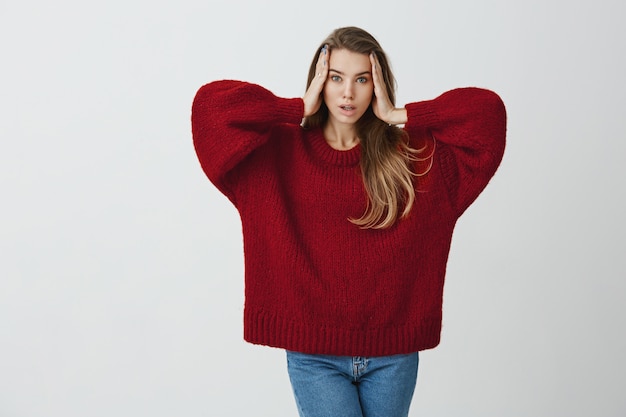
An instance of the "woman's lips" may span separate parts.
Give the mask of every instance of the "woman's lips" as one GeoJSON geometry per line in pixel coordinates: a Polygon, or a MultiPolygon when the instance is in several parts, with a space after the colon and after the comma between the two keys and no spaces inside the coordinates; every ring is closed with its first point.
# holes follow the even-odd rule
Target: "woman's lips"
{"type": "Polygon", "coordinates": [[[356,109],[354,106],[345,104],[347,105],[340,105],[339,107],[342,113],[349,116],[354,114],[356,109]]]}

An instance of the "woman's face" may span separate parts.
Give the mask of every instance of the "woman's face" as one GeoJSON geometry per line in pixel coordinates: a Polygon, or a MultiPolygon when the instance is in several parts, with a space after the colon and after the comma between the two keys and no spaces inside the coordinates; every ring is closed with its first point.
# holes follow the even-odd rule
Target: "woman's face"
{"type": "Polygon", "coordinates": [[[328,78],[324,86],[323,97],[329,111],[329,122],[353,124],[358,121],[368,108],[372,100],[374,87],[372,77],[369,55],[352,52],[344,49],[338,49],[330,53],[328,78]]]}

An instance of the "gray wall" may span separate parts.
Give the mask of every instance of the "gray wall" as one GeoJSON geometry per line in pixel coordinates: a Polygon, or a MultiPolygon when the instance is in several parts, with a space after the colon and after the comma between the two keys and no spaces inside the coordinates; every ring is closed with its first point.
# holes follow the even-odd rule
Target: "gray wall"
{"type": "Polygon", "coordinates": [[[243,271],[240,226],[234,207],[204,178],[193,152],[189,121],[191,100],[201,84],[224,77],[258,82],[283,97],[302,96],[308,65],[316,47],[335,26],[358,25],[372,32],[389,52],[399,83],[398,104],[434,97],[452,87],[471,85],[492,88],[504,98],[509,114],[508,146],[502,166],[486,191],[460,220],[454,237],[445,292],[443,340],[438,349],[424,352],[411,416],[623,416],[626,410],[623,388],[626,316],[625,203],[626,108],[624,3],[619,1],[493,0],[316,2],[183,0],[175,2],[138,0],[102,2],[32,0],[0,3],[0,191],[0,415],[4,417],[197,416],[296,416],[281,350],[246,345],[242,340],[243,271]]]}

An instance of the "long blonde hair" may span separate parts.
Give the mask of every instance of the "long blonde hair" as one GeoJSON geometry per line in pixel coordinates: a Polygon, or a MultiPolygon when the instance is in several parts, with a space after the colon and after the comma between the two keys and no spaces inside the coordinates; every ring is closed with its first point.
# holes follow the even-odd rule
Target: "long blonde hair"
{"type": "MultiPolygon", "coordinates": [[[[371,106],[356,124],[356,129],[361,145],[361,169],[365,187],[368,197],[368,205],[363,215],[357,219],[348,219],[353,223],[363,228],[381,229],[391,227],[399,217],[404,218],[409,214],[415,200],[414,176],[423,175],[427,172],[416,174],[413,168],[415,161],[422,160],[416,156],[423,150],[415,150],[409,146],[408,136],[404,130],[386,123],[376,117],[371,106]]],[[[386,55],[374,37],[362,29],[355,27],[345,27],[334,30],[316,51],[309,70],[307,88],[316,75],[316,63],[322,46],[327,45],[330,51],[342,49],[358,53],[366,54],[374,53],[380,64],[387,93],[393,105],[395,105],[395,88],[396,82],[386,55]]],[[[303,123],[304,128],[324,127],[328,119],[328,108],[323,102],[320,109],[314,114],[306,118],[303,123]]]]}

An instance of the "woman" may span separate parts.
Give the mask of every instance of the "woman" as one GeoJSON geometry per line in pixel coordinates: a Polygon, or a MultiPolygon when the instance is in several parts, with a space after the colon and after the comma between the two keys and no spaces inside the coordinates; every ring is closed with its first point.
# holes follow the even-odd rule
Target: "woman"
{"type": "Polygon", "coordinates": [[[440,339],[444,277],[453,229],[458,218],[483,190],[501,162],[505,143],[506,115],[502,100],[492,91],[475,88],[454,89],[433,100],[410,103],[403,108],[395,107],[394,78],[384,51],[371,35],[356,27],[338,28],[319,47],[311,65],[304,98],[279,98],[260,86],[238,81],[218,81],[203,86],[196,95],[192,111],[192,128],[195,148],[205,174],[238,209],[242,222],[245,258],[245,285],[244,338],[252,343],[286,349],[288,369],[300,416],[407,416],[416,381],[419,351],[435,347],[440,339]]]}

